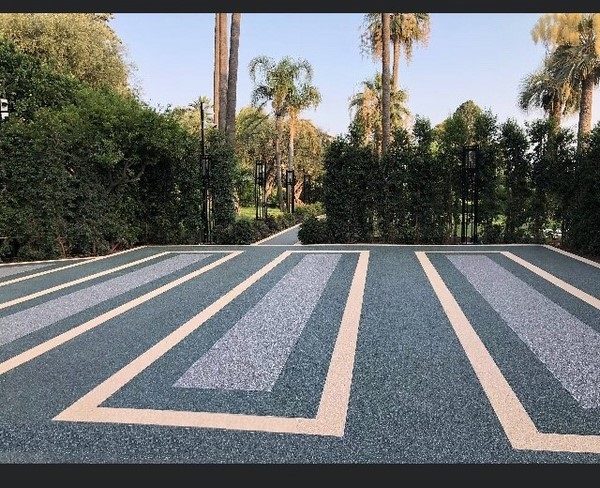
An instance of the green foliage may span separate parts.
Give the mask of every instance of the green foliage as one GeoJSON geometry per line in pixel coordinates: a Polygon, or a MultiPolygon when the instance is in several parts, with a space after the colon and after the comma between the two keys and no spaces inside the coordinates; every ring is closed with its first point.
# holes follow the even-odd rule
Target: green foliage
{"type": "Polygon", "coordinates": [[[199,213],[201,192],[198,170],[199,152],[197,139],[190,135],[170,116],[162,115],[142,104],[133,97],[120,95],[111,90],[94,90],[40,65],[38,61],[15,50],[8,43],[0,43],[0,48],[5,55],[0,62],[3,76],[14,81],[11,93],[32,94],[27,104],[18,98],[13,101],[16,110],[2,126],[0,142],[0,193],[4,204],[0,208],[0,235],[10,237],[3,245],[3,258],[36,259],[101,254],[143,243],[198,243],[201,230],[199,213]],[[39,94],[50,93],[57,87],[56,97],[43,99],[39,94]]]}
{"type": "Polygon", "coordinates": [[[268,214],[264,221],[267,226],[269,230],[269,235],[271,235],[286,229],[294,225],[296,225],[297,221],[293,214],[284,212],[280,212],[278,213],[268,214]]]}
{"type": "Polygon", "coordinates": [[[545,242],[546,238],[544,231],[551,221],[563,222],[572,189],[576,182],[573,178],[575,151],[574,147],[575,137],[570,129],[555,129],[551,121],[543,120],[537,120],[527,125],[527,131],[529,136],[531,151],[529,159],[532,167],[532,203],[530,209],[529,223],[534,242],[545,242]]]}
{"type": "Polygon", "coordinates": [[[216,225],[214,231],[214,236],[213,236],[215,244],[236,245],[245,245],[250,244],[259,240],[262,238],[262,233],[257,223],[258,221],[245,218],[241,218],[227,225],[216,225]]]}
{"type": "Polygon", "coordinates": [[[207,139],[207,152],[210,156],[211,166],[210,183],[213,201],[213,211],[215,227],[221,227],[225,228],[234,222],[236,218],[234,186],[233,184],[235,173],[236,164],[233,148],[222,132],[216,130],[209,132],[207,139]]]}
{"type": "Polygon", "coordinates": [[[313,73],[312,65],[305,59],[294,60],[287,55],[277,62],[266,56],[257,56],[249,62],[249,74],[254,86],[251,95],[252,106],[261,109],[270,101],[275,121],[274,125],[275,129],[272,138],[274,142],[274,170],[277,189],[278,206],[283,212],[284,208],[283,194],[280,175],[282,170],[282,163],[281,146],[284,120],[288,118],[291,129],[288,138],[288,154],[290,170],[293,166],[294,142],[294,130],[300,111],[310,107],[316,107],[320,102],[321,97],[317,88],[311,84],[313,73]]]}
{"type": "Polygon", "coordinates": [[[287,213],[280,213],[275,215],[269,215],[265,220],[258,220],[246,216],[240,217],[232,224],[215,226],[214,241],[217,244],[250,244],[275,234],[292,226],[297,224],[296,218],[293,214],[287,213]]]}
{"type": "Polygon", "coordinates": [[[574,179],[577,183],[570,195],[572,202],[568,209],[568,231],[565,236],[565,244],[570,248],[592,257],[600,257],[600,206],[600,164],[600,124],[596,124],[590,135],[588,148],[581,156],[574,170],[574,179]]]}
{"type": "MultiPolygon", "coordinates": [[[[417,117],[411,134],[404,130],[396,130],[387,155],[378,160],[365,154],[361,127],[351,123],[347,137],[338,137],[331,145],[327,153],[324,198],[327,220],[327,239],[331,242],[378,242],[424,244],[439,244],[457,242],[456,234],[461,218],[461,177],[464,145],[477,144],[479,151],[479,235],[481,243],[492,244],[506,242],[549,242],[544,229],[559,227],[567,244],[591,254],[596,251],[594,231],[583,236],[580,213],[597,205],[597,176],[591,162],[598,159],[600,134],[594,133],[593,151],[586,153],[586,158],[575,166],[576,138],[571,130],[556,128],[554,121],[539,120],[526,125],[526,131],[511,120],[499,126],[490,111],[482,111],[471,100],[463,104],[441,125],[432,130],[429,120],[417,117]]],[[[583,221],[597,227],[595,216],[583,221]]]]}
{"type": "Polygon", "coordinates": [[[298,231],[298,237],[301,243],[306,245],[309,244],[321,244],[329,242],[328,229],[326,219],[320,219],[313,215],[308,215],[302,222],[298,231]]]}
{"type": "Polygon", "coordinates": [[[374,237],[374,199],[375,187],[378,183],[378,172],[373,170],[376,166],[376,160],[371,150],[353,140],[351,136],[345,137],[340,136],[330,144],[325,156],[324,202],[327,218],[328,231],[333,242],[345,243],[360,242],[371,242],[374,237]]]}
{"type": "MultiPolygon", "coordinates": [[[[349,107],[353,115],[352,123],[360,128],[363,138],[363,143],[369,145],[374,152],[378,153],[381,147],[382,133],[382,102],[381,98],[382,84],[382,76],[380,72],[376,72],[373,79],[367,79],[362,82],[362,91],[355,94],[350,98],[349,107]]],[[[405,127],[410,116],[410,112],[406,106],[408,95],[406,91],[399,89],[391,92],[390,107],[391,126],[392,131],[405,127]]]]}
{"type": "Polygon", "coordinates": [[[448,217],[444,197],[444,176],[443,167],[435,152],[434,138],[435,134],[428,119],[417,117],[413,129],[413,143],[406,149],[411,158],[407,162],[405,176],[405,189],[406,223],[406,233],[401,240],[407,243],[432,244],[444,242],[446,227],[448,217]]]}
{"type": "Polygon", "coordinates": [[[375,237],[379,240],[392,243],[405,241],[410,238],[408,200],[409,196],[405,188],[407,184],[408,174],[414,167],[413,162],[413,149],[408,131],[399,128],[394,134],[393,140],[382,160],[374,160],[376,172],[379,176],[377,185],[373,193],[375,216],[375,237]]]}
{"type": "Polygon", "coordinates": [[[129,68],[126,63],[124,48],[120,40],[109,25],[110,15],[86,13],[0,13],[0,37],[14,42],[19,50],[40,60],[43,64],[56,71],[71,75],[95,88],[110,87],[123,94],[128,91],[127,85],[129,68]]]}
{"type": "MultiPolygon", "coordinates": [[[[478,214],[479,222],[485,227],[491,227],[504,210],[502,204],[502,197],[499,191],[501,150],[498,141],[498,128],[496,117],[489,111],[483,111],[475,115],[473,122],[474,139],[479,148],[478,172],[479,176],[479,203],[478,214]]],[[[482,233],[482,243],[486,242],[484,233],[482,233]]]]}
{"type": "MultiPolygon", "coordinates": [[[[240,206],[254,205],[255,191],[255,182],[254,177],[256,162],[260,161],[266,165],[267,182],[266,186],[267,204],[279,211],[279,202],[276,190],[276,157],[273,142],[275,127],[274,119],[259,109],[245,106],[240,112],[236,124],[236,156],[237,164],[233,178],[237,199],[240,206]]],[[[310,197],[312,201],[320,198],[320,184],[323,173],[323,158],[325,149],[329,143],[327,134],[317,128],[307,120],[299,119],[296,123],[294,167],[296,179],[295,192],[297,204],[302,197],[304,175],[311,176],[311,188],[310,197]]],[[[282,144],[290,137],[290,124],[284,121],[278,143],[282,144]]],[[[290,168],[289,151],[280,153],[280,164],[283,171],[290,168]]]]}
{"type": "Polygon", "coordinates": [[[296,205],[295,210],[295,215],[302,220],[304,220],[310,216],[317,217],[324,214],[325,212],[322,202],[314,202],[316,203],[296,205]]]}
{"type": "Polygon", "coordinates": [[[527,152],[529,145],[525,131],[513,120],[509,120],[500,126],[501,135],[500,139],[501,157],[500,165],[503,171],[504,180],[500,189],[504,203],[504,228],[502,232],[504,243],[522,242],[526,239],[525,228],[531,202],[531,169],[527,156],[527,152]]]}
{"type": "Polygon", "coordinates": [[[81,84],[74,77],[61,75],[42,65],[41,61],[31,56],[26,55],[20,52],[13,43],[0,37],[0,93],[8,99],[10,115],[10,120],[21,118],[30,120],[39,108],[57,108],[74,101],[76,92],[81,88],[81,84]]]}

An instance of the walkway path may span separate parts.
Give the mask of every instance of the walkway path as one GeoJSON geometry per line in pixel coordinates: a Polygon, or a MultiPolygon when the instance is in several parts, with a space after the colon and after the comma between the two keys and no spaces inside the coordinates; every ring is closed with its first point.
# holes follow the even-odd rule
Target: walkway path
{"type": "Polygon", "coordinates": [[[298,232],[301,224],[297,224],[278,233],[268,237],[253,244],[254,245],[302,245],[298,238],[298,232]]]}

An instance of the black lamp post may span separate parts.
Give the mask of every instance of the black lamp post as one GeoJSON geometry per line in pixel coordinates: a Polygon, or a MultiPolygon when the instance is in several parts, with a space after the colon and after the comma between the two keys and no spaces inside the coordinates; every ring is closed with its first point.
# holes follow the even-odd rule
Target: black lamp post
{"type": "Polygon", "coordinates": [[[266,177],[265,164],[258,160],[255,164],[255,198],[256,220],[266,219],[267,209],[265,200],[266,184],[266,177]]]}
{"type": "Polygon", "coordinates": [[[304,174],[303,179],[303,202],[306,204],[312,203],[310,201],[311,179],[311,176],[307,174],[304,174]]]}
{"type": "Polygon", "coordinates": [[[212,243],[212,197],[210,189],[211,184],[210,177],[211,170],[210,157],[206,154],[205,141],[205,114],[203,101],[200,99],[201,137],[201,167],[203,194],[202,207],[203,235],[203,243],[212,243]]]}
{"type": "Polygon", "coordinates": [[[294,196],[295,178],[295,174],[294,170],[287,170],[285,179],[286,185],[286,206],[288,212],[294,213],[294,196]]]}

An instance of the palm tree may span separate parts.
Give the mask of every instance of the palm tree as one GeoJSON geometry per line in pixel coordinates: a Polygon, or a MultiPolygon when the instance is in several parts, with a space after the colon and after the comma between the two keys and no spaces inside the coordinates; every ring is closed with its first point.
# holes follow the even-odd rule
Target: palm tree
{"type": "Polygon", "coordinates": [[[286,56],[276,63],[273,59],[265,56],[259,56],[252,59],[249,65],[250,77],[254,85],[251,95],[251,102],[253,106],[262,108],[270,100],[275,120],[275,153],[277,188],[278,198],[280,209],[284,212],[284,207],[281,177],[281,163],[280,140],[282,132],[282,124],[285,117],[298,108],[301,93],[307,98],[308,103],[312,104],[317,92],[310,84],[312,77],[312,68],[308,61],[301,59],[295,61],[286,56]]]}
{"type": "Polygon", "coordinates": [[[518,102],[519,107],[526,112],[532,108],[540,108],[555,122],[553,126],[557,131],[560,126],[563,116],[571,114],[578,110],[580,91],[578,87],[557,79],[552,72],[553,66],[558,62],[557,57],[560,50],[546,56],[542,67],[538,70],[529,74],[521,80],[518,102]]]}
{"type": "Polygon", "coordinates": [[[227,28],[228,24],[227,13],[219,13],[218,16],[219,28],[218,32],[219,36],[219,53],[218,65],[219,87],[218,108],[218,126],[219,130],[225,131],[226,125],[227,97],[228,73],[227,69],[228,63],[228,41],[227,28]]]}
{"type": "MultiPolygon", "coordinates": [[[[390,107],[390,97],[391,91],[389,58],[389,42],[383,42],[382,49],[382,155],[386,154],[390,141],[391,120],[390,107]]],[[[391,14],[387,13],[381,13],[381,35],[384,40],[390,38],[390,28],[391,14]]]]}
{"type": "MultiPolygon", "coordinates": [[[[351,97],[349,105],[351,116],[355,124],[361,127],[364,135],[364,143],[371,145],[374,151],[381,155],[382,129],[382,76],[381,72],[377,72],[373,79],[367,79],[362,82],[362,90],[351,97]]],[[[409,119],[410,113],[406,107],[406,103],[408,98],[407,93],[403,90],[398,90],[390,94],[390,121],[391,131],[401,127],[407,127],[409,124],[409,119]]]]}
{"type": "Polygon", "coordinates": [[[287,102],[289,119],[289,132],[288,155],[288,166],[290,170],[294,170],[294,142],[299,114],[304,110],[312,107],[316,108],[321,101],[321,95],[318,89],[309,83],[312,78],[312,70],[311,66],[304,83],[297,87],[294,86],[287,102]]]}
{"type": "Polygon", "coordinates": [[[232,13],[230,41],[230,48],[228,74],[227,96],[226,113],[226,131],[229,142],[233,144],[235,140],[235,126],[237,87],[238,59],[241,13],[232,13]]]}
{"type": "Polygon", "coordinates": [[[218,127],[219,113],[219,98],[220,90],[219,86],[220,78],[220,55],[219,51],[220,47],[220,23],[219,21],[221,13],[215,13],[214,42],[214,59],[213,82],[213,95],[214,105],[213,110],[215,123],[218,127]]]}
{"type": "Polygon", "coordinates": [[[593,91],[600,81],[600,14],[596,13],[543,14],[532,30],[532,37],[535,43],[542,42],[554,56],[553,61],[548,67],[553,77],[561,83],[567,83],[574,89],[580,89],[579,114],[577,140],[577,151],[581,152],[585,146],[587,137],[591,131],[593,91]]]}
{"type": "MultiPolygon", "coordinates": [[[[399,85],[399,68],[402,49],[407,63],[411,61],[415,44],[427,45],[430,34],[430,18],[428,13],[392,13],[390,24],[390,40],[393,46],[392,81],[392,90],[397,90],[399,85]]],[[[380,59],[382,54],[381,17],[380,13],[366,13],[364,19],[364,30],[361,36],[361,51],[371,54],[375,59],[380,59]]]]}

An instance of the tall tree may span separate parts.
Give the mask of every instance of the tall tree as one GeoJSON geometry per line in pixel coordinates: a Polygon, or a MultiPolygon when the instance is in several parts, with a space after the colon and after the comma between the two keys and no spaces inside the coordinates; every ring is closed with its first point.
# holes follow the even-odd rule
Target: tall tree
{"type": "Polygon", "coordinates": [[[251,95],[252,106],[262,107],[270,100],[275,120],[275,159],[278,200],[280,208],[284,212],[284,207],[281,176],[281,160],[280,141],[284,120],[298,103],[298,94],[303,92],[303,85],[309,85],[312,77],[312,68],[309,62],[304,59],[294,60],[287,56],[276,62],[271,58],[266,56],[259,56],[252,59],[249,65],[250,77],[254,85],[251,95]]]}
{"type": "Polygon", "coordinates": [[[593,91],[600,81],[600,13],[553,13],[541,15],[531,32],[534,43],[542,42],[550,52],[556,54],[556,62],[551,67],[551,71],[557,79],[580,88],[579,114],[577,140],[577,149],[580,153],[586,144],[586,139],[591,130],[593,91]]]}
{"type": "MultiPolygon", "coordinates": [[[[350,97],[349,106],[353,125],[360,128],[364,143],[370,145],[375,153],[381,153],[382,119],[382,77],[381,72],[377,72],[373,78],[362,81],[362,90],[350,97]]],[[[391,132],[403,127],[408,129],[410,114],[406,106],[408,96],[404,90],[399,90],[391,93],[390,100],[390,108],[391,132]]]]}
{"type": "Polygon", "coordinates": [[[238,60],[241,14],[239,13],[232,13],[229,62],[228,74],[227,97],[226,130],[229,142],[233,144],[235,140],[235,124],[236,110],[237,88],[238,60]]]}
{"type": "MultiPolygon", "coordinates": [[[[382,46],[382,155],[386,154],[390,141],[391,128],[390,105],[390,95],[391,91],[390,74],[390,69],[389,42],[384,42],[382,46]]],[[[381,13],[381,19],[382,27],[381,31],[383,40],[390,38],[390,28],[391,14],[387,13],[381,13]]]]}
{"type": "Polygon", "coordinates": [[[316,108],[321,101],[321,95],[317,87],[311,84],[313,72],[312,68],[307,62],[305,65],[305,75],[304,80],[297,86],[293,84],[287,104],[288,108],[289,122],[288,162],[288,169],[294,170],[294,143],[299,115],[304,110],[312,107],[316,108]]]}
{"type": "Polygon", "coordinates": [[[221,14],[215,13],[214,42],[214,59],[213,82],[213,107],[214,121],[216,126],[219,127],[220,89],[219,85],[220,81],[220,39],[221,41],[220,30],[221,26],[219,20],[221,14]]]}
{"type": "MultiPolygon", "coordinates": [[[[392,13],[390,24],[390,40],[393,46],[392,62],[392,90],[397,90],[399,86],[399,69],[402,49],[407,63],[412,60],[413,49],[416,44],[427,45],[430,33],[430,18],[428,13],[392,13]]],[[[363,27],[364,31],[361,36],[361,50],[370,54],[378,60],[382,54],[381,17],[380,13],[367,13],[364,18],[363,27]]]]}
{"type": "Polygon", "coordinates": [[[125,49],[121,41],[109,24],[113,14],[73,13],[9,13],[0,15],[0,36],[15,43],[17,47],[25,53],[37,57],[45,64],[62,72],[66,72],[96,88],[108,86],[122,93],[129,92],[128,77],[134,66],[127,63],[125,49]]]}
{"type": "Polygon", "coordinates": [[[579,86],[574,86],[568,82],[562,81],[556,78],[551,71],[551,67],[557,62],[555,59],[560,50],[555,53],[547,55],[541,68],[529,74],[521,80],[520,90],[518,97],[518,105],[522,110],[527,111],[531,108],[539,108],[543,110],[549,118],[554,120],[556,130],[560,127],[562,117],[575,112],[578,108],[580,93],[579,86]]]}
{"type": "Polygon", "coordinates": [[[219,108],[218,129],[225,132],[226,126],[227,98],[228,74],[228,31],[227,33],[228,22],[227,13],[218,13],[219,31],[219,58],[218,62],[219,82],[219,108]]]}
{"type": "Polygon", "coordinates": [[[531,166],[527,158],[527,152],[529,145],[527,135],[514,119],[509,119],[500,126],[500,135],[499,142],[501,153],[500,163],[504,179],[504,212],[505,217],[504,234],[504,242],[520,242],[524,236],[523,228],[526,223],[529,210],[531,189],[531,166]]]}
{"type": "MultiPolygon", "coordinates": [[[[203,107],[208,107],[210,104],[210,99],[205,96],[201,96],[186,107],[178,106],[171,108],[168,112],[174,120],[176,120],[184,129],[197,138],[200,136],[201,130],[201,119],[200,108],[202,103],[203,107]]],[[[215,125],[214,113],[207,112],[205,115],[205,127],[214,127],[215,125]]]]}

